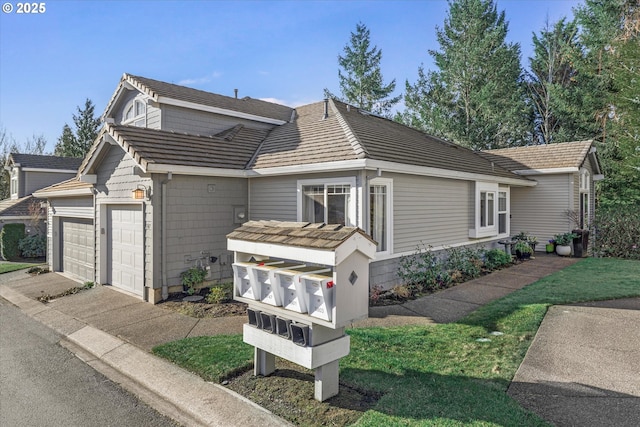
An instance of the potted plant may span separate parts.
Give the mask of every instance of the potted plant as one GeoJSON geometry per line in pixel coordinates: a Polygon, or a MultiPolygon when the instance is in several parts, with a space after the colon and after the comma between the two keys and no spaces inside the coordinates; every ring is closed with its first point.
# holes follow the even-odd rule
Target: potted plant
{"type": "Polygon", "coordinates": [[[555,240],[551,239],[550,239],[546,245],[545,248],[547,254],[550,254],[555,252],[555,240]]]}
{"type": "Polygon", "coordinates": [[[533,251],[533,250],[529,244],[525,241],[520,240],[516,243],[515,248],[516,254],[519,259],[528,259],[530,258],[533,251]]]}
{"type": "Polygon", "coordinates": [[[589,243],[589,232],[588,225],[583,217],[582,219],[578,212],[574,210],[568,210],[564,212],[574,225],[572,232],[575,236],[573,239],[574,256],[580,258],[588,255],[587,254],[589,243]]]}
{"type": "Polygon", "coordinates": [[[528,236],[527,241],[533,252],[534,251],[537,244],[537,237],[533,236],[528,236]]]}
{"type": "Polygon", "coordinates": [[[555,235],[554,239],[556,247],[556,253],[561,256],[571,256],[571,244],[573,240],[577,235],[568,231],[567,233],[563,233],[555,235]]]}

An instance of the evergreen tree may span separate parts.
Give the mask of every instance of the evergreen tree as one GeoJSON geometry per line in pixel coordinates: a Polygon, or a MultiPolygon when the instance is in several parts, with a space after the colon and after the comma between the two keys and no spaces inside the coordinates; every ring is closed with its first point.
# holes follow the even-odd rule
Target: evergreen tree
{"type": "MultiPolygon", "coordinates": [[[[401,99],[401,95],[396,97],[388,98],[395,89],[396,84],[395,79],[388,84],[384,85],[380,66],[382,51],[375,46],[370,47],[370,32],[364,24],[358,23],[356,27],[356,33],[351,32],[350,43],[344,47],[344,56],[338,56],[338,64],[343,69],[338,71],[339,82],[340,88],[344,101],[372,113],[384,116],[388,116],[392,107],[401,99]]],[[[325,96],[334,97],[326,88],[325,96]]]]}
{"type": "Polygon", "coordinates": [[[68,124],[64,124],[62,134],[59,138],[55,148],[54,154],[58,156],[73,157],[84,157],[90,148],[98,134],[100,124],[100,120],[94,116],[95,107],[90,99],[86,99],[84,108],[77,107],[77,115],[73,114],[73,119],[75,127],[75,134],[68,124]]]}
{"type": "Polygon", "coordinates": [[[524,144],[532,138],[526,127],[530,111],[525,102],[523,74],[520,65],[520,45],[505,42],[508,28],[504,12],[498,13],[493,0],[450,0],[448,14],[443,28],[437,28],[437,39],[440,46],[440,51],[429,50],[438,70],[426,73],[420,67],[418,81],[413,85],[406,83],[405,103],[408,109],[396,117],[401,121],[474,149],[498,148],[524,144]]]}

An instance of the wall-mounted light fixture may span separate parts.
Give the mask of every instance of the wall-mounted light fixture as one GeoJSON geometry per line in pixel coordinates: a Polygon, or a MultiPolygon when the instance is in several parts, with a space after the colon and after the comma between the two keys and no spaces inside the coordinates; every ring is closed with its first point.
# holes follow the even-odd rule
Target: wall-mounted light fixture
{"type": "Polygon", "coordinates": [[[138,200],[144,200],[148,199],[150,190],[151,189],[140,184],[132,191],[132,195],[133,199],[138,200]]]}

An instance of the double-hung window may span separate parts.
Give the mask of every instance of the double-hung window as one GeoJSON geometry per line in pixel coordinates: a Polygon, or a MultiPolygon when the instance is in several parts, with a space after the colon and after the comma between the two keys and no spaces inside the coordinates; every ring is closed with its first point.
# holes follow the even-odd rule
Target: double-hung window
{"type": "Polygon", "coordinates": [[[391,207],[392,193],[392,179],[374,178],[369,183],[369,219],[370,235],[378,244],[377,251],[390,253],[392,246],[392,211],[391,207]]]}
{"type": "Polygon", "coordinates": [[[298,219],[302,221],[316,223],[339,224],[350,226],[355,226],[355,179],[349,178],[341,179],[311,180],[303,180],[298,182],[298,219]]]}
{"type": "Polygon", "coordinates": [[[579,190],[580,196],[579,200],[580,218],[580,223],[579,225],[581,229],[585,229],[589,227],[591,217],[590,202],[589,198],[590,192],[590,174],[588,170],[585,169],[580,172],[580,183],[579,190]]]}

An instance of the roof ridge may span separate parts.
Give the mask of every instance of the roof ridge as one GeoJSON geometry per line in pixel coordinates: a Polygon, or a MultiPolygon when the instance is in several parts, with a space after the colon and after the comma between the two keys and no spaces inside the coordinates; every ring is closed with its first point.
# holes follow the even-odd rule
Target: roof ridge
{"type": "Polygon", "coordinates": [[[354,150],[358,158],[366,158],[370,156],[366,148],[362,143],[355,133],[352,128],[348,123],[346,119],[340,112],[335,104],[335,100],[330,97],[327,101],[331,106],[332,110],[335,114],[337,120],[353,150],[354,150]]]}

